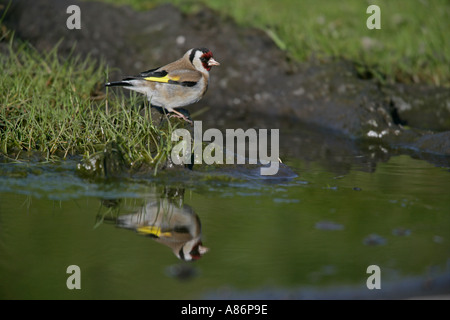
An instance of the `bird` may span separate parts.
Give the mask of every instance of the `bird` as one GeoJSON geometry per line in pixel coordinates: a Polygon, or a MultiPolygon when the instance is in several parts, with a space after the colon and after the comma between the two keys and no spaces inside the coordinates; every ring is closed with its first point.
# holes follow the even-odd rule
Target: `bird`
{"type": "Polygon", "coordinates": [[[201,223],[198,216],[191,207],[185,204],[178,204],[174,200],[166,198],[151,200],[135,212],[117,217],[117,226],[121,228],[133,230],[142,235],[148,236],[170,248],[178,259],[185,261],[194,261],[199,259],[210,249],[202,245],[202,236],[201,223]]]}
{"type": "Polygon", "coordinates": [[[151,106],[163,108],[178,117],[190,122],[187,117],[175,109],[189,105],[198,102],[205,94],[208,88],[209,78],[209,73],[212,67],[221,65],[213,58],[213,54],[208,48],[191,48],[179,59],[169,64],[142,72],[139,75],[127,77],[120,81],[108,82],[104,85],[109,87],[116,86],[121,86],[127,89],[132,90],[145,95],[150,103],[151,106]]]}

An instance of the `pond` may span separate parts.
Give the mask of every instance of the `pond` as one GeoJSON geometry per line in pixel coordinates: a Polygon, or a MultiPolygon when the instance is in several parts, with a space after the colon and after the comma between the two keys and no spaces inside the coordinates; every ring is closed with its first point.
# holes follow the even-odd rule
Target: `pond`
{"type": "Polygon", "coordinates": [[[282,143],[280,154],[283,164],[277,179],[262,178],[244,169],[223,170],[220,174],[176,169],[172,171],[98,183],[82,179],[76,173],[76,161],[69,160],[54,164],[38,163],[0,163],[0,299],[249,299],[406,298],[450,292],[450,172],[447,168],[375,145],[361,147],[355,142],[331,137],[326,133],[291,133],[280,130],[280,138],[288,143],[282,143]],[[378,266],[381,289],[368,290],[368,266],[378,266]],[[68,289],[69,266],[79,266],[80,289],[68,289]]]}

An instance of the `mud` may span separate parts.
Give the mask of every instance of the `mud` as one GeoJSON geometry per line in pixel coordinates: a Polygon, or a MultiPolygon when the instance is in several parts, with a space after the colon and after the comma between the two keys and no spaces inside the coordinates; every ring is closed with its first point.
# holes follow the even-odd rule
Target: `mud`
{"type": "MultiPolygon", "coordinates": [[[[191,47],[207,47],[214,52],[214,56],[222,65],[212,70],[209,89],[203,100],[187,108],[195,120],[204,120],[204,127],[229,128],[278,128],[287,132],[286,150],[290,155],[319,159],[341,161],[344,167],[353,163],[341,154],[346,150],[356,156],[362,154],[381,162],[396,152],[407,153],[447,167],[450,162],[450,90],[446,88],[417,85],[399,84],[384,86],[354,62],[338,59],[323,61],[312,60],[301,63],[293,62],[285,51],[280,50],[265,32],[257,29],[238,27],[234,21],[206,8],[202,8],[195,14],[187,15],[171,5],[163,5],[144,12],[137,12],[126,6],[115,6],[98,2],[67,0],[15,0],[4,21],[5,25],[15,32],[16,37],[28,41],[39,50],[48,51],[58,43],[60,55],[66,56],[72,52],[104,61],[109,68],[108,80],[114,80],[165,64],[178,58],[191,47]],[[81,30],[70,30],[66,28],[67,7],[74,4],[81,8],[81,30]]],[[[8,1],[0,0],[3,5],[8,1]]]]}

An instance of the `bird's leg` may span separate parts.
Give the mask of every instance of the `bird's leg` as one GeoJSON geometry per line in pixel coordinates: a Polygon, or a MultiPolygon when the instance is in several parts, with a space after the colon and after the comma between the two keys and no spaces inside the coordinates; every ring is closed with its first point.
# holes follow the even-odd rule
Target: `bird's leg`
{"type": "Polygon", "coordinates": [[[173,109],[169,111],[173,114],[169,115],[172,117],[180,118],[190,123],[191,125],[192,123],[192,121],[186,117],[186,116],[179,112],[173,109]]]}

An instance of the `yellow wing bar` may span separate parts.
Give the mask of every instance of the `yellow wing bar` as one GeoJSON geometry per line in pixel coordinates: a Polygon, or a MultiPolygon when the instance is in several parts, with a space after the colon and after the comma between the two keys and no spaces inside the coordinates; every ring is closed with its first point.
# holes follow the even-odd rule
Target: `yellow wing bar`
{"type": "Polygon", "coordinates": [[[169,77],[169,75],[167,75],[163,77],[145,77],[144,79],[148,81],[152,81],[156,82],[167,83],[170,81],[177,81],[181,78],[179,76],[169,77]]]}
{"type": "Polygon", "coordinates": [[[145,226],[143,227],[136,228],[139,233],[146,234],[151,234],[157,237],[163,236],[168,237],[172,236],[170,232],[161,232],[161,228],[154,226],[145,226]]]}

